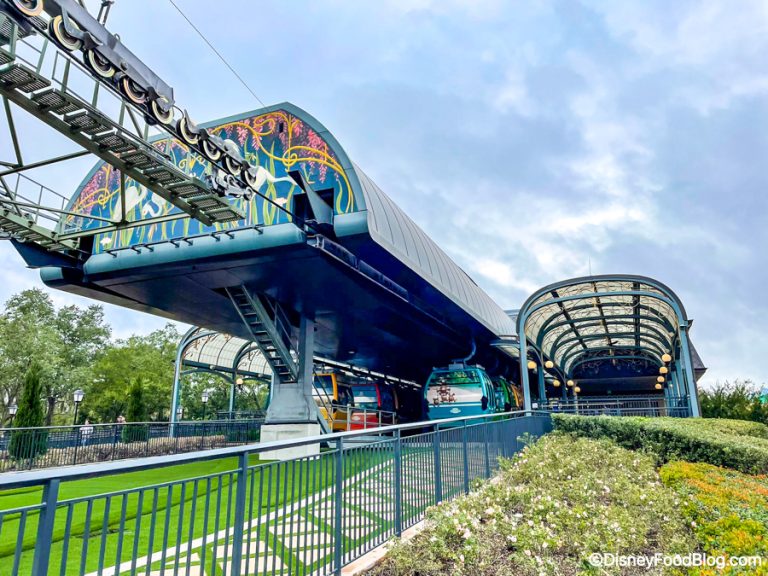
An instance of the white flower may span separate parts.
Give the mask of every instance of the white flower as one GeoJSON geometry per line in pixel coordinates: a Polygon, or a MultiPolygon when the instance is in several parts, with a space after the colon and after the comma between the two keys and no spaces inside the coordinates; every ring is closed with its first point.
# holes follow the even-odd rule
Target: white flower
{"type": "Polygon", "coordinates": [[[462,537],[464,540],[469,539],[471,536],[472,535],[470,530],[468,529],[467,529],[463,532],[462,537]]]}

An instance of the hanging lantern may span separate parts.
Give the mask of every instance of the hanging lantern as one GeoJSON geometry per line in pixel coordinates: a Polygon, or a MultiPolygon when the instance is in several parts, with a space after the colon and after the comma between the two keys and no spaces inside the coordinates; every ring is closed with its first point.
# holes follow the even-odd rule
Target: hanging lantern
{"type": "Polygon", "coordinates": [[[655,389],[660,390],[662,389],[662,384],[657,382],[655,385],[655,389]]]}
{"type": "Polygon", "coordinates": [[[552,382],[552,385],[557,388],[558,386],[559,388],[561,384],[559,380],[558,379],[554,379],[552,382]]]}
{"type": "Polygon", "coordinates": [[[665,380],[664,376],[658,376],[657,379],[657,383],[662,384],[666,381],[665,380]]]}
{"type": "Polygon", "coordinates": [[[578,386],[577,385],[574,389],[574,391],[577,395],[578,394],[581,392],[581,388],[578,386]]]}
{"type": "Polygon", "coordinates": [[[667,374],[669,371],[669,369],[665,366],[663,366],[659,368],[659,373],[663,375],[667,374]]]}
{"type": "Polygon", "coordinates": [[[554,367],[554,363],[550,360],[547,360],[544,365],[547,369],[551,369],[554,367]]]}
{"type": "Polygon", "coordinates": [[[665,363],[667,363],[671,362],[672,358],[670,354],[666,353],[665,352],[662,356],[662,361],[665,363]]]}
{"type": "Polygon", "coordinates": [[[572,379],[568,379],[566,384],[567,384],[568,387],[573,387],[575,383],[572,379]]]}
{"type": "Polygon", "coordinates": [[[537,365],[535,361],[531,360],[529,360],[527,364],[527,366],[529,370],[533,370],[536,369],[537,365]]]}

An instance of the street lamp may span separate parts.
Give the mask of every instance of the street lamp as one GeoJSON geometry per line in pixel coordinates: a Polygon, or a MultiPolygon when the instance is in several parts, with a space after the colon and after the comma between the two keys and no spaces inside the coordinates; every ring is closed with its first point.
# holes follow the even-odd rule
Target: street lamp
{"type": "Polygon", "coordinates": [[[73,394],[73,398],[75,405],[75,412],[73,421],[73,425],[76,425],[77,421],[78,412],[80,403],[82,402],[84,397],[84,393],[81,389],[77,389],[73,394]]]}
{"type": "Polygon", "coordinates": [[[176,412],[177,417],[177,421],[181,421],[183,414],[183,406],[178,406],[176,412]]]}
{"type": "Polygon", "coordinates": [[[209,400],[209,393],[207,390],[203,390],[201,397],[201,400],[204,406],[204,410],[203,417],[204,421],[207,417],[207,404],[209,400]]]}
{"type": "Polygon", "coordinates": [[[17,412],[18,408],[18,407],[15,403],[8,406],[8,413],[10,417],[10,424],[12,424],[14,418],[17,412]]]}

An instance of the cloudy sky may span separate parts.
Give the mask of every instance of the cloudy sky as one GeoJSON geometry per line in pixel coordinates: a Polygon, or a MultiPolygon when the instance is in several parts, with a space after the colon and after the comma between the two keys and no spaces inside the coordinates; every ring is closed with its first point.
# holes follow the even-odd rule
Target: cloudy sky
{"type": "MultiPolygon", "coordinates": [[[[681,296],[694,323],[693,339],[710,371],[706,380],[745,378],[768,382],[764,356],[768,348],[768,308],[763,292],[767,283],[768,141],[768,5],[764,2],[603,1],[421,0],[208,1],[175,0],[267,104],[290,101],[309,111],[334,132],[351,157],[504,307],[517,308],[531,291],[550,282],[591,272],[647,274],[666,283],[681,296]]],[[[233,78],[166,0],[117,0],[108,26],[175,89],[176,99],[200,122],[260,107],[252,95],[233,78]]],[[[8,243],[0,243],[0,300],[23,288],[41,285],[36,272],[27,269],[8,243]]],[[[165,321],[106,305],[117,337],[161,326],[165,321]]],[[[76,164],[63,173],[49,170],[47,183],[68,195],[88,168],[76,164]]],[[[86,302],[58,292],[57,302],[86,302]]],[[[37,129],[23,116],[19,123],[33,135],[37,129]]],[[[1,159],[8,159],[8,140],[0,143],[1,159]]],[[[31,151],[44,140],[35,138],[23,145],[31,151]]]]}

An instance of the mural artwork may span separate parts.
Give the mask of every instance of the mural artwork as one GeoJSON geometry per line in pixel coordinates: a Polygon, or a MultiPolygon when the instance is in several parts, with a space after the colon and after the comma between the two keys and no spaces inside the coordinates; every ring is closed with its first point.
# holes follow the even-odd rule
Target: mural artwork
{"type": "MultiPolygon", "coordinates": [[[[347,177],[337,157],[323,138],[303,120],[282,109],[264,114],[231,121],[208,130],[224,139],[230,139],[239,146],[243,155],[257,170],[257,183],[260,193],[292,212],[294,195],[302,191],[289,173],[300,172],[305,181],[316,191],[333,190],[334,211],[338,214],[355,211],[355,203],[347,177]]],[[[233,229],[290,222],[292,216],[255,194],[249,202],[243,198],[228,200],[245,214],[244,220],[207,226],[194,219],[186,218],[96,235],[94,253],[148,243],[233,229]]],[[[76,193],[68,210],[80,214],[108,219],[116,223],[122,219],[120,196],[120,172],[109,164],[100,163],[76,193]]],[[[154,194],[132,179],[126,178],[126,220],[131,221],[179,213],[179,209],[154,194]]],[[[186,173],[201,178],[212,173],[212,165],[179,141],[169,138],[156,141],[153,145],[186,173]]],[[[104,225],[103,221],[77,216],[70,216],[61,222],[61,231],[97,229],[104,225]]]]}

